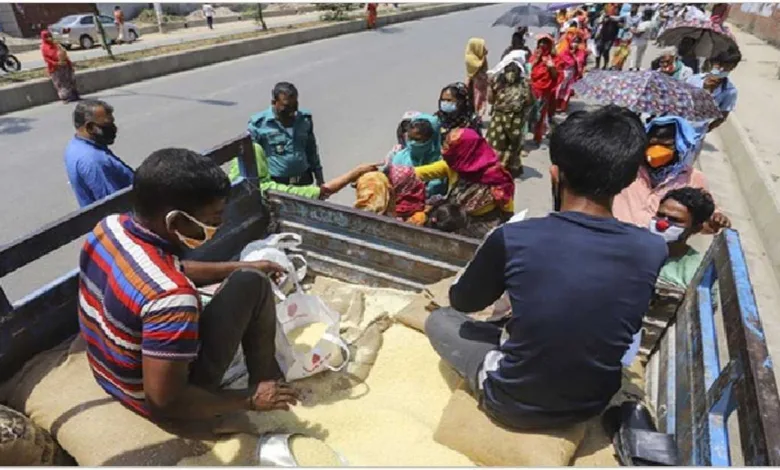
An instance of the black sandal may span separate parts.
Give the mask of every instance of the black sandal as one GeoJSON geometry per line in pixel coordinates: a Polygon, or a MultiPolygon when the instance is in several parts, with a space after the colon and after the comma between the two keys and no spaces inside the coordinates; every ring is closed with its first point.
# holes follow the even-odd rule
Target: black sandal
{"type": "Polygon", "coordinates": [[[622,466],[678,466],[678,460],[676,443],[673,435],[658,432],[648,409],[642,404],[636,401],[627,401],[618,406],[607,409],[602,416],[602,426],[611,439],[618,458],[622,466]]]}

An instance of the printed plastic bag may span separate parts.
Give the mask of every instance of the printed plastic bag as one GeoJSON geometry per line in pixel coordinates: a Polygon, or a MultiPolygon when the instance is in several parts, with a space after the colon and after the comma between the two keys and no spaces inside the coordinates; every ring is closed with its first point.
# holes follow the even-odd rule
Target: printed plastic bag
{"type": "Polygon", "coordinates": [[[292,250],[298,248],[302,242],[300,235],[293,233],[281,233],[272,235],[263,240],[259,240],[249,243],[242,251],[239,258],[243,261],[269,261],[281,265],[288,274],[279,279],[278,286],[282,293],[291,293],[295,287],[291,274],[295,273],[298,279],[305,279],[307,272],[307,262],[301,254],[289,254],[284,250],[292,250]]]}
{"type": "Polygon", "coordinates": [[[276,359],[286,379],[290,381],[311,376],[326,370],[339,371],[348,364],[350,356],[349,348],[339,336],[340,315],[328,307],[319,297],[304,293],[295,278],[296,291],[277,304],[276,359]],[[303,338],[308,334],[309,338],[303,338]]]}

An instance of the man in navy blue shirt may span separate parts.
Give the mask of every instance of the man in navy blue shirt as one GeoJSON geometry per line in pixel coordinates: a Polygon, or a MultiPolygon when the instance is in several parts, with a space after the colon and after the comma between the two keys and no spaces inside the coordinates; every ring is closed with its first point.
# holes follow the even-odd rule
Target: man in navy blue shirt
{"type": "Polygon", "coordinates": [[[117,130],[111,105],[99,100],[81,100],[74,110],[73,119],[76,133],[69,143],[65,151],[64,160],[69,181],[80,207],[85,207],[131,185],[133,181],[133,170],[116,156],[108,147],[115,142],[117,130]]]}
{"type": "Polygon", "coordinates": [[[668,252],[663,238],[612,217],[611,200],[634,180],[645,155],[648,140],[639,117],[621,107],[609,106],[596,111],[574,113],[553,132],[550,144],[551,166],[550,171],[555,211],[545,217],[507,223],[491,232],[449,291],[451,307],[431,313],[424,328],[435,350],[465,378],[487,416],[505,427],[518,430],[564,426],[598,416],[621,386],[621,359],[638,330],[652,295],[655,280],[668,252]],[[476,322],[462,312],[478,312],[493,303],[506,291],[513,309],[509,319],[500,323],[476,322]]]}

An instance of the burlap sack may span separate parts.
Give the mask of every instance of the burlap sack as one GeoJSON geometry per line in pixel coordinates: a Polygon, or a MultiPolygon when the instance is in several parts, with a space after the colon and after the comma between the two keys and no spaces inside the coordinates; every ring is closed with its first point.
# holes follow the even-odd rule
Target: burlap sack
{"type": "MultiPolygon", "coordinates": [[[[573,462],[573,466],[590,467],[615,467],[620,466],[610,438],[604,431],[600,416],[589,420],[585,438],[577,451],[573,462]]],[[[637,400],[641,402],[645,402],[645,368],[643,363],[638,357],[630,367],[623,369],[621,390],[611,400],[610,406],[616,406],[628,400],[637,400]]],[[[645,403],[652,413],[652,409],[645,403]]]]}
{"type": "Polygon", "coordinates": [[[0,405],[0,466],[45,466],[68,465],[73,464],[72,460],[54,440],[48,432],[33,423],[29,418],[13,409],[0,405]]]}
{"type": "Polygon", "coordinates": [[[461,387],[453,393],[444,412],[440,423],[434,435],[434,440],[463,454],[480,466],[510,466],[514,467],[533,466],[568,466],[584,437],[586,424],[582,423],[558,430],[543,432],[513,432],[500,427],[491,421],[478,407],[477,400],[461,387]]]}
{"type": "Polygon", "coordinates": [[[247,413],[238,413],[229,419],[236,421],[252,422],[253,436],[219,436],[211,432],[212,423],[205,424],[202,429],[192,430],[191,436],[163,429],[145,418],[131,411],[104,392],[94,379],[88,364],[83,340],[78,337],[73,341],[64,343],[33,358],[11,381],[15,386],[9,390],[9,405],[28,414],[33,422],[49,432],[70,455],[82,466],[118,465],[123,466],[176,465],[189,458],[188,464],[196,464],[191,460],[199,456],[209,462],[216,458],[224,465],[256,465],[253,449],[257,447],[257,436],[265,432],[290,432],[273,415],[264,420],[250,420],[247,413]],[[220,441],[221,454],[214,456],[209,454],[220,441]],[[225,452],[225,448],[235,448],[235,452],[225,452]]]}

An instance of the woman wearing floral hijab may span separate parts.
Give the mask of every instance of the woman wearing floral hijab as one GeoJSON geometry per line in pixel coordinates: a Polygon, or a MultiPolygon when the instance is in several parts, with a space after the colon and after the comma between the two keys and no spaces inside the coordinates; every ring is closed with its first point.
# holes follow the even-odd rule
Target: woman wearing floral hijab
{"type": "Polygon", "coordinates": [[[505,56],[491,74],[488,101],[492,104],[490,124],[486,138],[498,155],[503,165],[514,178],[523,174],[522,157],[525,138],[526,121],[533,102],[533,98],[525,71],[525,51],[515,50],[505,56]]]}
{"type": "Polygon", "coordinates": [[[459,82],[448,85],[441,90],[439,100],[439,111],[435,114],[439,120],[441,136],[442,141],[446,138],[450,131],[459,128],[471,128],[481,135],[482,120],[475,114],[467,86],[459,82]]]}

